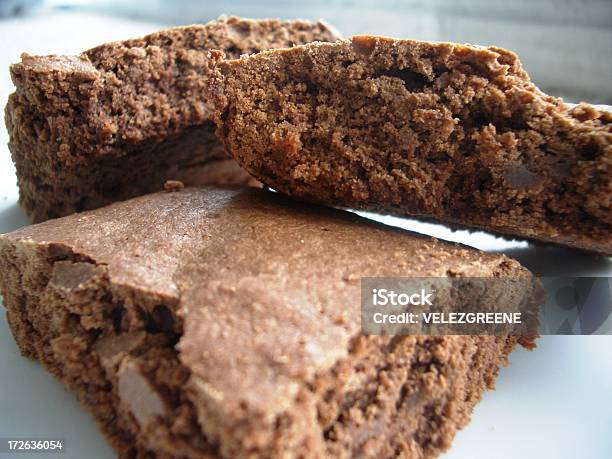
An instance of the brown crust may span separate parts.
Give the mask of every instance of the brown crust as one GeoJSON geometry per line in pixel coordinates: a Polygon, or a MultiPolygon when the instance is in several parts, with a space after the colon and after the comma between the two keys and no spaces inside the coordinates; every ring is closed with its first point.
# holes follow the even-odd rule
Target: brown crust
{"type": "Polygon", "coordinates": [[[93,415],[122,457],[302,457],[434,457],[449,447],[455,432],[468,422],[471,410],[485,390],[494,388],[495,376],[516,343],[515,338],[454,336],[364,336],[360,334],[359,278],[371,276],[530,276],[518,263],[502,255],[492,255],[372,223],[348,213],[291,202],[278,194],[256,189],[185,189],[171,193],[158,193],[25,228],[0,238],[0,286],[13,334],[24,354],[37,358],[70,389],[93,415]],[[132,383],[149,404],[145,407],[128,399],[132,383]]]}
{"type": "MultiPolygon", "coordinates": [[[[6,109],[6,123],[10,138],[9,146],[17,172],[21,203],[27,214],[36,222],[103,205],[161,189],[165,180],[174,179],[193,185],[224,182],[225,176],[200,166],[225,156],[215,137],[204,92],[208,75],[208,50],[218,49],[233,57],[273,47],[284,47],[316,40],[332,40],[336,38],[325,24],[304,21],[252,20],[229,17],[201,25],[168,29],[141,38],[101,45],[76,56],[30,56],[23,53],[21,62],[11,66],[11,75],[17,91],[10,96],[6,109]]],[[[257,183],[237,167],[228,183],[257,183]]]]}
{"type": "Polygon", "coordinates": [[[414,216],[612,255],[612,113],[584,104],[569,108],[560,100],[543,94],[532,84],[515,54],[499,48],[361,36],[331,44],[317,43],[219,62],[209,93],[214,97],[217,132],[229,153],[256,178],[272,188],[300,199],[332,205],[414,216]]]}

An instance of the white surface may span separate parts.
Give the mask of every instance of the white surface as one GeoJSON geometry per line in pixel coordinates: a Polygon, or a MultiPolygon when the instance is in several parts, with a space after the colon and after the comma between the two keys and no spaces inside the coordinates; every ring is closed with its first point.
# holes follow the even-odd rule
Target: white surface
{"type": "MultiPolygon", "coordinates": [[[[511,357],[512,365],[502,370],[496,391],[487,393],[475,410],[470,425],[457,435],[451,451],[445,455],[446,459],[473,458],[579,458],[612,459],[612,336],[594,337],[543,337],[534,352],[518,350],[511,357]]],[[[0,437],[15,436],[56,437],[66,439],[66,452],[58,457],[69,459],[98,459],[115,457],[87,413],[80,409],[76,400],[37,364],[20,356],[3,315],[0,321],[0,437]]],[[[7,70],[9,64],[18,60],[21,51],[32,53],[73,53],[105,41],[138,35],[154,30],[155,25],[90,16],[73,16],[65,14],[50,19],[41,17],[0,23],[0,104],[4,105],[12,89],[7,70]]],[[[537,274],[598,275],[612,275],[611,259],[594,259],[582,254],[561,249],[532,247],[523,242],[510,242],[482,233],[452,232],[444,227],[393,218],[383,218],[388,223],[423,231],[438,237],[458,241],[489,251],[502,251],[518,259],[537,274]]],[[[6,145],[7,135],[3,125],[0,131],[0,232],[6,232],[27,223],[16,203],[17,197],[14,171],[6,145]]],[[[51,454],[26,456],[50,458],[51,454]]]]}

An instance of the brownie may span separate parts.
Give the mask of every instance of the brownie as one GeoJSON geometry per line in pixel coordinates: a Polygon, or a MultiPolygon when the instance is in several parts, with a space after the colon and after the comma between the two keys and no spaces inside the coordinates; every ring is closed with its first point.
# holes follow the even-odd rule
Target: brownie
{"type": "Polygon", "coordinates": [[[109,203],[161,189],[166,179],[177,179],[189,185],[212,183],[257,183],[227,157],[215,137],[213,124],[209,120],[210,110],[204,100],[204,88],[208,75],[208,50],[214,48],[234,57],[272,47],[286,47],[315,40],[334,40],[334,34],[326,24],[301,21],[252,20],[229,17],[199,25],[163,30],[143,38],[105,44],[75,56],[30,56],[23,53],[21,62],[10,67],[16,90],[10,97],[6,109],[6,122],[10,138],[9,147],[16,167],[22,207],[35,222],[105,205],[109,203]]]}
{"type": "Polygon", "coordinates": [[[468,423],[471,411],[485,390],[493,388],[499,368],[518,342],[531,348],[533,339],[501,336],[383,336],[363,334],[360,327],[360,279],[365,276],[422,276],[527,277],[531,274],[512,259],[432,239],[365,220],[351,213],[292,202],[279,194],[255,188],[177,188],[170,192],[161,192],[31,226],[0,237],[0,286],[12,332],[23,353],[41,361],[88,409],[121,457],[251,458],[260,457],[434,457],[449,447],[456,431],[468,423]]]}
{"type": "Polygon", "coordinates": [[[541,92],[530,80],[515,54],[500,48],[406,40],[369,36],[359,36],[331,44],[317,43],[218,62],[216,76],[209,81],[216,108],[217,131],[229,153],[256,178],[272,188],[300,199],[334,205],[416,217],[523,238],[582,249],[612,255],[612,113],[583,103],[573,107],[541,92]]]}

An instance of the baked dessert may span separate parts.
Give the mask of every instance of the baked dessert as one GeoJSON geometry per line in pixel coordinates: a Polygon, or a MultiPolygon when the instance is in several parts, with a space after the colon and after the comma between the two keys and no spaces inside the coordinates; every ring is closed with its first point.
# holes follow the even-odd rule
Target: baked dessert
{"type": "Polygon", "coordinates": [[[70,389],[89,410],[121,457],[251,458],[258,457],[433,457],[448,448],[456,431],[468,422],[472,408],[485,390],[493,388],[498,370],[518,341],[530,348],[533,339],[489,336],[366,336],[360,332],[360,278],[364,276],[530,276],[517,262],[502,255],[492,255],[370,222],[350,213],[291,202],[280,194],[254,188],[178,188],[173,192],[161,192],[31,226],[0,237],[0,286],[13,335],[24,354],[39,360],[70,389]]]}
{"type": "Polygon", "coordinates": [[[22,207],[35,222],[105,205],[111,202],[162,189],[165,179],[177,179],[189,185],[208,183],[256,183],[227,157],[215,137],[203,91],[208,73],[207,50],[214,48],[234,57],[272,47],[286,47],[315,40],[334,40],[335,35],[326,24],[301,21],[252,20],[229,17],[199,25],[163,30],[143,38],[105,44],[76,56],[31,56],[24,54],[20,63],[11,66],[11,75],[17,91],[10,96],[6,109],[6,122],[10,138],[9,147],[16,167],[22,207]]]}
{"type": "Polygon", "coordinates": [[[304,200],[387,213],[412,216],[546,242],[612,255],[612,113],[582,103],[570,109],[559,99],[541,93],[529,79],[515,54],[500,48],[394,39],[371,36],[359,36],[331,44],[318,43],[219,62],[210,93],[215,98],[218,133],[231,155],[256,178],[276,190],[304,200]]]}

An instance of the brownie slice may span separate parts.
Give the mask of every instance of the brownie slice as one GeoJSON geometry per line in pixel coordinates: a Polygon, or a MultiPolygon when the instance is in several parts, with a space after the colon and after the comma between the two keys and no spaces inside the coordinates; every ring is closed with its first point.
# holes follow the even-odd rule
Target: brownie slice
{"type": "Polygon", "coordinates": [[[252,20],[230,17],[205,24],[164,30],[142,38],[106,44],[87,51],[78,56],[22,56],[22,62],[11,66],[11,75],[17,90],[10,96],[6,110],[6,122],[10,138],[9,146],[17,171],[21,205],[35,222],[105,205],[109,203],[161,189],[166,179],[180,180],[190,185],[210,183],[256,183],[226,156],[214,133],[203,91],[208,75],[208,50],[217,48],[232,57],[273,47],[287,47],[316,40],[335,40],[334,34],[325,24],[302,21],[252,20]]]}
{"type": "Polygon", "coordinates": [[[234,158],[256,178],[274,189],[302,199],[328,204],[424,218],[538,241],[554,243],[612,255],[612,113],[586,104],[568,107],[561,100],[544,94],[529,80],[516,55],[501,48],[359,36],[331,44],[317,43],[220,62],[216,78],[210,81],[216,104],[217,132],[234,158]]]}
{"type": "MultiPolygon", "coordinates": [[[[353,214],[291,202],[281,195],[254,188],[187,188],[181,191],[152,194],[25,228],[0,237],[0,286],[11,328],[22,353],[39,360],[70,389],[89,410],[121,457],[253,458],[258,457],[434,457],[449,447],[456,431],[467,424],[472,409],[486,389],[492,389],[498,372],[519,339],[515,337],[471,336],[372,336],[360,332],[360,279],[364,276],[531,276],[517,262],[502,255],[492,255],[370,222],[353,214]]],[[[532,340],[521,338],[523,345],[532,346],[532,340]]]]}

